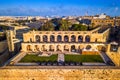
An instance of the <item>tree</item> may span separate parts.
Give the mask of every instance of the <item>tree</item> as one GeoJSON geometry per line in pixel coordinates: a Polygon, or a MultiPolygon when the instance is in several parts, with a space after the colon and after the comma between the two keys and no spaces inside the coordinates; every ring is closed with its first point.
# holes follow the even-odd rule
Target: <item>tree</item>
{"type": "Polygon", "coordinates": [[[42,26],[41,25],[40,30],[45,31],[54,31],[54,26],[52,22],[49,21],[47,22],[42,26]]]}
{"type": "Polygon", "coordinates": [[[68,31],[71,26],[71,23],[66,20],[60,20],[59,23],[58,27],[59,25],[59,30],[64,31],[68,31]]]}
{"type": "Polygon", "coordinates": [[[76,31],[84,31],[88,30],[88,27],[84,25],[78,24],[73,24],[71,28],[71,30],[76,31]]]}

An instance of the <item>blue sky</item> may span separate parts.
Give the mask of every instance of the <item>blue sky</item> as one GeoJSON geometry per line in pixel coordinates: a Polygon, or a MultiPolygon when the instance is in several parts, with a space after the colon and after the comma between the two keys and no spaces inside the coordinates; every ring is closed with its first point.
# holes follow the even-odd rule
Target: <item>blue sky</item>
{"type": "Polygon", "coordinates": [[[0,0],[0,15],[3,16],[44,16],[49,15],[47,16],[54,15],[64,16],[75,15],[84,15],[88,13],[88,15],[93,15],[103,13],[105,13],[112,16],[120,16],[120,0],[0,0]]]}

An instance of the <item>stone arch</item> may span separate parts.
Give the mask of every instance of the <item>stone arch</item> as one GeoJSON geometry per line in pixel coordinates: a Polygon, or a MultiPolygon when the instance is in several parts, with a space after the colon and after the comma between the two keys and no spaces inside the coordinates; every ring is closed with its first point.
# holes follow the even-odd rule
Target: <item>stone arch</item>
{"type": "Polygon", "coordinates": [[[71,42],[75,42],[76,41],[76,37],[77,36],[73,35],[71,37],[71,42]]]}
{"type": "Polygon", "coordinates": [[[79,35],[78,38],[78,42],[83,42],[83,36],[79,35]]]}
{"type": "Polygon", "coordinates": [[[82,53],[82,50],[80,44],[78,47],[78,52],[82,53]]]}
{"type": "Polygon", "coordinates": [[[32,45],[27,45],[26,49],[27,47],[27,51],[32,51],[31,46],[32,45]]]}
{"type": "Polygon", "coordinates": [[[42,45],[42,51],[47,51],[46,46],[44,45],[42,45]]]}
{"type": "Polygon", "coordinates": [[[62,37],[63,36],[59,35],[57,37],[57,42],[61,42],[62,41],[62,37]]]}
{"type": "Polygon", "coordinates": [[[106,52],[106,47],[104,46],[102,46],[101,50],[102,52],[106,52]]]}
{"type": "Polygon", "coordinates": [[[87,45],[86,48],[86,50],[90,50],[92,48],[91,45],[87,45]]]}
{"type": "Polygon", "coordinates": [[[38,45],[33,46],[35,47],[35,50],[39,51],[39,49],[38,45]]]}
{"type": "Polygon", "coordinates": [[[64,45],[64,51],[69,51],[69,46],[68,45],[64,45]]]}
{"type": "Polygon", "coordinates": [[[40,42],[40,37],[41,36],[37,35],[35,36],[36,42],[40,42]]]}
{"type": "Polygon", "coordinates": [[[76,48],[75,45],[72,45],[71,48],[71,52],[76,52],[76,48]]]}
{"type": "Polygon", "coordinates": [[[43,37],[43,42],[47,42],[48,40],[48,38],[45,34],[43,37]]]}
{"type": "Polygon", "coordinates": [[[59,45],[57,45],[57,51],[61,51],[61,46],[59,45]]]}
{"type": "Polygon", "coordinates": [[[50,42],[55,42],[55,38],[54,35],[51,35],[50,38],[50,42]]]}
{"type": "Polygon", "coordinates": [[[30,38],[30,42],[32,42],[32,38],[30,38]]]}
{"type": "Polygon", "coordinates": [[[88,34],[85,38],[85,42],[90,42],[90,36],[88,34]]]}
{"type": "Polygon", "coordinates": [[[64,36],[64,42],[69,42],[69,38],[66,34],[66,36],[64,36]]]}
{"type": "Polygon", "coordinates": [[[54,51],[54,46],[52,45],[49,46],[49,51],[54,51]]]}

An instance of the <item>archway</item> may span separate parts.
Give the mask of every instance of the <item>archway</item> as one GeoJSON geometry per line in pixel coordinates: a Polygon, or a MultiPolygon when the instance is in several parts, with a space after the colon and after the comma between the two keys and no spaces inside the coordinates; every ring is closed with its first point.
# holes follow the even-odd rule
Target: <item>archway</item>
{"type": "Polygon", "coordinates": [[[42,45],[42,51],[47,51],[46,46],[44,45],[42,45]]]}
{"type": "Polygon", "coordinates": [[[73,34],[71,37],[71,42],[75,42],[76,40],[76,38],[73,34]]]}
{"type": "Polygon", "coordinates": [[[68,36],[64,36],[64,40],[65,42],[69,42],[69,37],[68,36]]]}
{"type": "Polygon", "coordinates": [[[55,38],[52,34],[50,37],[50,42],[55,42],[55,38]]]}
{"type": "Polygon", "coordinates": [[[102,46],[101,50],[102,52],[106,52],[106,47],[102,46]]]}
{"type": "Polygon", "coordinates": [[[48,38],[45,34],[43,37],[43,42],[47,42],[48,40],[48,38]]]}
{"type": "Polygon", "coordinates": [[[39,49],[38,45],[35,45],[35,50],[39,51],[39,49]]]}
{"type": "Polygon", "coordinates": [[[82,53],[81,47],[79,45],[78,47],[78,52],[81,53],[82,53]]]}
{"type": "Polygon", "coordinates": [[[38,35],[36,35],[36,42],[40,42],[40,36],[38,35]]]}
{"type": "Polygon", "coordinates": [[[30,38],[30,42],[32,42],[32,38],[30,38]]]}
{"type": "Polygon", "coordinates": [[[64,46],[64,51],[69,51],[69,46],[67,45],[64,46]]]}
{"type": "Polygon", "coordinates": [[[57,38],[57,42],[61,42],[62,40],[62,39],[61,35],[58,35],[57,38]]]}
{"type": "Polygon", "coordinates": [[[32,45],[27,45],[27,51],[32,51],[31,46],[32,45]]]}
{"type": "Polygon", "coordinates": [[[88,34],[85,38],[85,42],[90,42],[90,36],[88,34]]]}
{"type": "Polygon", "coordinates": [[[76,50],[75,45],[72,45],[71,48],[71,52],[76,52],[76,50]]]}
{"type": "Polygon", "coordinates": [[[61,51],[61,46],[59,45],[57,45],[57,51],[61,51]]]}
{"type": "Polygon", "coordinates": [[[83,37],[82,36],[78,36],[78,42],[83,42],[83,37]]]}
{"type": "Polygon", "coordinates": [[[86,50],[90,50],[92,48],[91,45],[87,45],[86,48],[86,50]]]}
{"type": "Polygon", "coordinates": [[[52,45],[49,46],[49,51],[54,51],[54,46],[52,45]]]}

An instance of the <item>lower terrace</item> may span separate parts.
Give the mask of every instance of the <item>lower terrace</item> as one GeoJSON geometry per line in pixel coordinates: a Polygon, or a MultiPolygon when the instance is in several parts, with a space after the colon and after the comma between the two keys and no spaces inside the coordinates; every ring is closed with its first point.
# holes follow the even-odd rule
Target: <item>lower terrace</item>
{"type": "Polygon", "coordinates": [[[38,53],[27,53],[27,54],[21,57],[19,57],[17,58],[17,55],[16,58],[18,59],[20,60],[16,60],[14,60],[18,62],[15,62],[11,60],[10,64],[8,65],[13,66],[114,66],[114,63],[110,60],[105,59],[105,56],[101,54],[92,55],[88,55],[87,53],[87,55],[81,54],[68,54],[70,53],[65,54],[61,53],[62,54],[58,53],[60,54],[46,54],[42,55],[38,53]],[[61,58],[60,55],[63,55],[61,58]]]}

